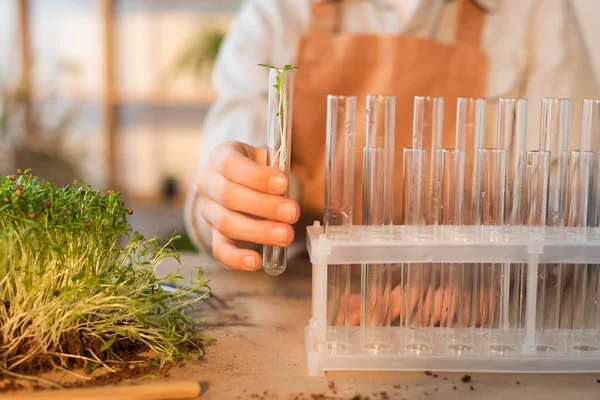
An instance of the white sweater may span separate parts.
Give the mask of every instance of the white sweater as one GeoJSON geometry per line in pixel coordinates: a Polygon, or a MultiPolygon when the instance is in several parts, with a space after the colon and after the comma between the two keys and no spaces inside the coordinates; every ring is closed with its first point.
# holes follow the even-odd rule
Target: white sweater
{"type": "MultiPolygon", "coordinates": [[[[528,148],[534,148],[538,141],[540,102],[543,97],[572,98],[572,138],[576,138],[581,126],[582,99],[598,97],[598,87],[574,10],[568,0],[479,0],[489,11],[483,28],[481,46],[490,59],[486,87],[486,97],[524,97],[529,99],[529,120],[528,148]]],[[[218,95],[204,122],[204,143],[198,171],[205,167],[210,153],[216,145],[224,141],[239,141],[262,147],[266,147],[268,72],[256,64],[265,63],[276,65],[292,64],[296,61],[297,43],[308,27],[310,14],[310,0],[246,0],[229,28],[213,72],[213,83],[218,95]]],[[[436,0],[350,0],[345,9],[343,28],[347,33],[389,33],[426,36],[431,30],[437,14],[446,3],[446,9],[437,30],[436,41],[453,42],[459,7],[458,1],[436,0]]],[[[199,212],[192,212],[196,201],[194,181],[188,194],[185,210],[186,227],[195,245],[211,252],[210,233],[198,219],[202,218],[199,212]]],[[[576,149],[580,144],[572,140],[571,146],[576,149]]]]}

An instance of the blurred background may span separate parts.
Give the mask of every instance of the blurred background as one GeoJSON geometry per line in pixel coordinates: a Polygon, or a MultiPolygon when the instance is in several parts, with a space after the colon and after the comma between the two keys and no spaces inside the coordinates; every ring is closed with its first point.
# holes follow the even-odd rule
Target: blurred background
{"type": "Polygon", "coordinates": [[[79,178],[101,190],[114,189],[122,192],[127,205],[136,211],[131,218],[132,225],[146,235],[170,236],[173,230],[184,233],[182,214],[184,194],[193,179],[202,144],[202,121],[215,96],[210,79],[212,66],[225,32],[243,0],[0,0],[0,173],[12,172],[18,168],[31,168],[36,175],[61,185],[79,178]]]}
{"type": "MultiPolygon", "coordinates": [[[[114,189],[122,192],[128,206],[136,210],[131,220],[134,228],[147,235],[169,236],[174,230],[184,234],[182,213],[184,195],[192,181],[202,146],[202,121],[215,96],[210,79],[212,66],[229,24],[244,0],[0,0],[0,174],[19,168],[32,168],[35,174],[59,184],[71,183],[77,177],[101,190],[114,189]]],[[[600,27],[597,23],[600,12],[600,0],[573,0],[600,82],[600,27]]],[[[179,242],[180,249],[190,249],[185,239],[179,242]]]]}

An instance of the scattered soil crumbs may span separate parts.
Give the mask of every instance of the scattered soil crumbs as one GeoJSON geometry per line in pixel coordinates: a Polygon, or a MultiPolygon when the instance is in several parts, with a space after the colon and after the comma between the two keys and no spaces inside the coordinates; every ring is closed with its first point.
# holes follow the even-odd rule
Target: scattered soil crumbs
{"type": "Polygon", "coordinates": [[[473,391],[476,389],[472,386],[470,386],[470,390],[473,391]]]}
{"type": "Polygon", "coordinates": [[[463,375],[465,376],[461,377],[461,381],[466,383],[471,381],[471,376],[469,375],[463,375]]]}
{"type": "Polygon", "coordinates": [[[600,383],[600,379],[596,379],[596,382],[599,383],[600,383]]]}
{"type": "Polygon", "coordinates": [[[433,375],[431,371],[424,371],[425,375],[430,376],[432,376],[433,375]]]}
{"type": "MultiPolygon", "coordinates": [[[[306,394],[302,392],[289,398],[295,400],[389,400],[393,398],[399,398],[397,393],[391,394],[384,390],[372,393],[370,396],[357,393],[350,397],[346,396],[341,397],[336,395],[337,386],[333,382],[329,382],[328,387],[331,393],[314,393],[306,394]]],[[[253,394],[248,398],[255,400],[260,400],[281,399],[274,393],[269,393],[265,392],[262,394],[253,394]]],[[[242,400],[241,399],[238,395],[238,400],[242,400]]]]}

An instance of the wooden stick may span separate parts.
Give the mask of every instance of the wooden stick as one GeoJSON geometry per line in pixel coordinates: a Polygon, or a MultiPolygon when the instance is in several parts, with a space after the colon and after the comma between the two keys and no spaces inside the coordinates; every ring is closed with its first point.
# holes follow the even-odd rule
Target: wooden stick
{"type": "Polygon", "coordinates": [[[31,400],[57,400],[61,399],[96,400],[164,400],[197,399],[201,392],[201,386],[199,382],[189,381],[183,382],[167,382],[139,385],[117,385],[93,388],[58,390],[48,390],[9,395],[0,395],[0,399],[31,400]]]}

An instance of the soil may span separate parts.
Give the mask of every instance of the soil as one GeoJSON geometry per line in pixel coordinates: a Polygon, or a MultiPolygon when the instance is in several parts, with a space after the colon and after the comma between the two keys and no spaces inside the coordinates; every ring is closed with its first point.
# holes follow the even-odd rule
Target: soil
{"type": "MultiPolygon", "coordinates": [[[[92,378],[88,380],[77,379],[72,382],[60,382],[63,388],[103,386],[146,377],[169,377],[169,371],[177,364],[167,363],[160,367],[158,360],[144,343],[127,339],[115,341],[109,350],[100,351],[103,344],[97,337],[91,338],[79,335],[74,332],[69,332],[61,339],[58,351],[76,356],[91,357],[94,353],[115,371],[115,374],[101,367],[99,372],[79,358],[61,358],[42,353],[36,345],[30,340],[24,341],[18,350],[18,354],[26,354],[33,351],[40,354],[31,358],[30,362],[20,364],[9,372],[38,379],[56,370],[56,366],[60,365],[63,369],[92,378]]],[[[9,376],[0,372],[0,392],[10,392],[22,390],[26,388],[36,390],[49,389],[48,385],[42,382],[9,376]]],[[[196,345],[204,349],[202,341],[195,341],[196,345]]],[[[193,348],[189,345],[189,354],[193,356],[193,348]]]]}

